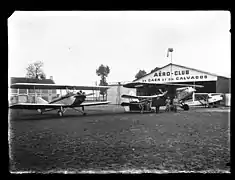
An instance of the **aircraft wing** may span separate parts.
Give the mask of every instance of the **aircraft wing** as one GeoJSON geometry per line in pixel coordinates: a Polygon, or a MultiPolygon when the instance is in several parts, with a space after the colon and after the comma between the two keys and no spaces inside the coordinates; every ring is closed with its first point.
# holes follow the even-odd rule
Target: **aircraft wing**
{"type": "Polygon", "coordinates": [[[123,87],[130,88],[139,88],[153,86],[161,88],[162,87],[172,86],[179,87],[205,87],[201,85],[198,85],[186,84],[182,84],[166,83],[156,83],[140,82],[130,82],[132,83],[128,83],[124,85],[123,86],[123,87]]]}
{"type": "Polygon", "coordinates": [[[10,105],[10,108],[13,109],[27,109],[31,110],[36,109],[34,110],[41,109],[47,109],[51,108],[54,109],[58,109],[62,107],[64,108],[69,107],[70,107],[70,105],[60,104],[45,104],[47,103],[43,104],[29,103],[18,103],[16,104],[10,105]]]}
{"type": "Polygon", "coordinates": [[[132,99],[130,98],[137,99],[140,97],[132,95],[127,95],[125,94],[120,97],[125,98],[129,98],[132,99]]]}
{"type": "Polygon", "coordinates": [[[163,94],[148,96],[140,96],[126,95],[124,94],[120,97],[124,98],[133,99],[138,99],[142,98],[149,99],[155,98],[163,96],[163,94]]]}
{"type": "MultiPolygon", "coordinates": [[[[61,107],[66,108],[72,107],[71,105],[61,104],[43,104],[39,103],[41,104],[31,103],[19,103],[11,105],[10,104],[10,108],[13,109],[27,109],[32,110],[36,109],[34,110],[41,109],[50,109],[48,108],[56,109],[60,109],[61,107]]],[[[82,103],[77,107],[87,106],[104,105],[111,103],[109,101],[105,101],[103,102],[86,102],[82,103]]]]}
{"type": "Polygon", "coordinates": [[[123,102],[122,101],[121,106],[125,106],[136,105],[140,105],[142,103],[138,102],[130,102],[132,103],[128,102],[123,102]]]}
{"type": "Polygon", "coordinates": [[[68,85],[51,84],[47,84],[31,83],[15,83],[10,86],[11,88],[28,89],[67,89],[84,90],[94,90],[107,89],[110,87],[106,86],[84,86],[68,85]]]}
{"type": "Polygon", "coordinates": [[[102,102],[84,102],[79,105],[82,106],[92,106],[101,105],[105,105],[110,103],[110,101],[104,101],[102,102]]]}

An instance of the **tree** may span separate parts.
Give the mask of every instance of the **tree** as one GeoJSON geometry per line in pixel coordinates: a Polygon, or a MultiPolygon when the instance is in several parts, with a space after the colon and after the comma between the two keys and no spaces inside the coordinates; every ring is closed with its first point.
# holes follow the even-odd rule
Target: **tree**
{"type": "Polygon", "coordinates": [[[43,67],[43,63],[42,61],[39,61],[29,64],[27,68],[26,67],[27,72],[26,77],[30,78],[41,79],[46,79],[46,76],[42,68],[43,67]]]}
{"type": "Polygon", "coordinates": [[[139,70],[139,71],[135,76],[136,79],[138,79],[142,77],[147,74],[145,70],[139,70]]]}
{"type": "Polygon", "coordinates": [[[157,67],[152,70],[151,70],[150,74],[151,73],[158,70],[159,69],[161,68],[157,67]]]}
{"type": "MultiPolygon", "coordinates": [[[[108,84],[106,80],[107,77],[110,72],[110,68],[108,66],[104,66],[102,63],[96,71],[96,74],[101,77],[100,84],[98,85],[103,86],[109,85],[108,84]]],[[[107,94],[107,90],[102,90],[104,89],[100,90],[100,94],[103,95],[103,99],[104,99],[104,95],[107,94]]]]}

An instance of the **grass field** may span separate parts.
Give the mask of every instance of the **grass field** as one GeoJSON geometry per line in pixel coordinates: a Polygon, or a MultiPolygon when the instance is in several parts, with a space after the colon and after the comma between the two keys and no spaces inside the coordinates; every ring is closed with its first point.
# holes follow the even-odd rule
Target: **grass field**
{"type": "Polygon", "coordinates": [[[89,108],[88,115],[84,116],[72,111],[67,111],[63,117],[58,117],[56,112],[51,112],[41,115],[38,113],[25,110],[19,114],[15,112],[11,111],[11,117],[9,123],[9,132],[12,134],[9,136],[10,148],[10,167],[11,171],[52,171],[69,170],[73,171],[92,170],[125,170],[132,169],[141,170],[145,169],[149,170],[204,171],[210,170],[215,171],[221,170],[230,171],[230,164],[229,113],[225,110],[217,109],[209,110],[204,108],[192,109],[189,111],[180,111],[176,113],[171,112],[167,113],[162,110],[159,114],[149,113],[144,114],[134,113],[124,113],[124,109],[117,106],[101,107],[89,108]]]}

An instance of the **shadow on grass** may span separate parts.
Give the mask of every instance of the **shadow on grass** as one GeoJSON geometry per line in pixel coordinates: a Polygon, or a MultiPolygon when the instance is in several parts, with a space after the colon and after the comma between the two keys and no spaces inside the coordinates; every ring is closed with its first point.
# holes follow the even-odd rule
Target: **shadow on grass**
{"type": "Polygon", "coordinates": [[[137,112],[126,112],[122,111],[114,112],[103,111],[99,112],[91,112],[87,111],[87,115],[82,115],[79,113],[69,112],[64,114],[63,117],[58,116],[57,112],[53,112],[42,114],[36,113],[38,112],[24,113],[20,113],[17,115],[10,116],[10,120],[13,121],[21,120],[26,121],[41,120],[45,120],[56,119],[54,120],[61,119],[82,119],[92,117],[92,118],[97,117],[105,117],[110,116],[110,118],[118,116],[129,116],[138,115],[151,114],[155,114],[153,113],[147,113],[141,114],[137,112]]]}

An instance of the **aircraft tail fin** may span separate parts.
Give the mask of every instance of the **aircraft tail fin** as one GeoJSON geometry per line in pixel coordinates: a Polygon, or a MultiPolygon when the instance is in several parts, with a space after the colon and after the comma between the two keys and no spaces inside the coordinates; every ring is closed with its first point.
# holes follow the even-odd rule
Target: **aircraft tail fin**
{"type": "Polygon", "coordinates": [[[134,97],[135,93],[133,91],[129,91],[128,95],[133,95],[134,97]]]}
{"type": "Polygon", "coordinates": [[[48,101],[45,100],[41,97],[37,97],[37,103],[48,104],[48,101]]]}

